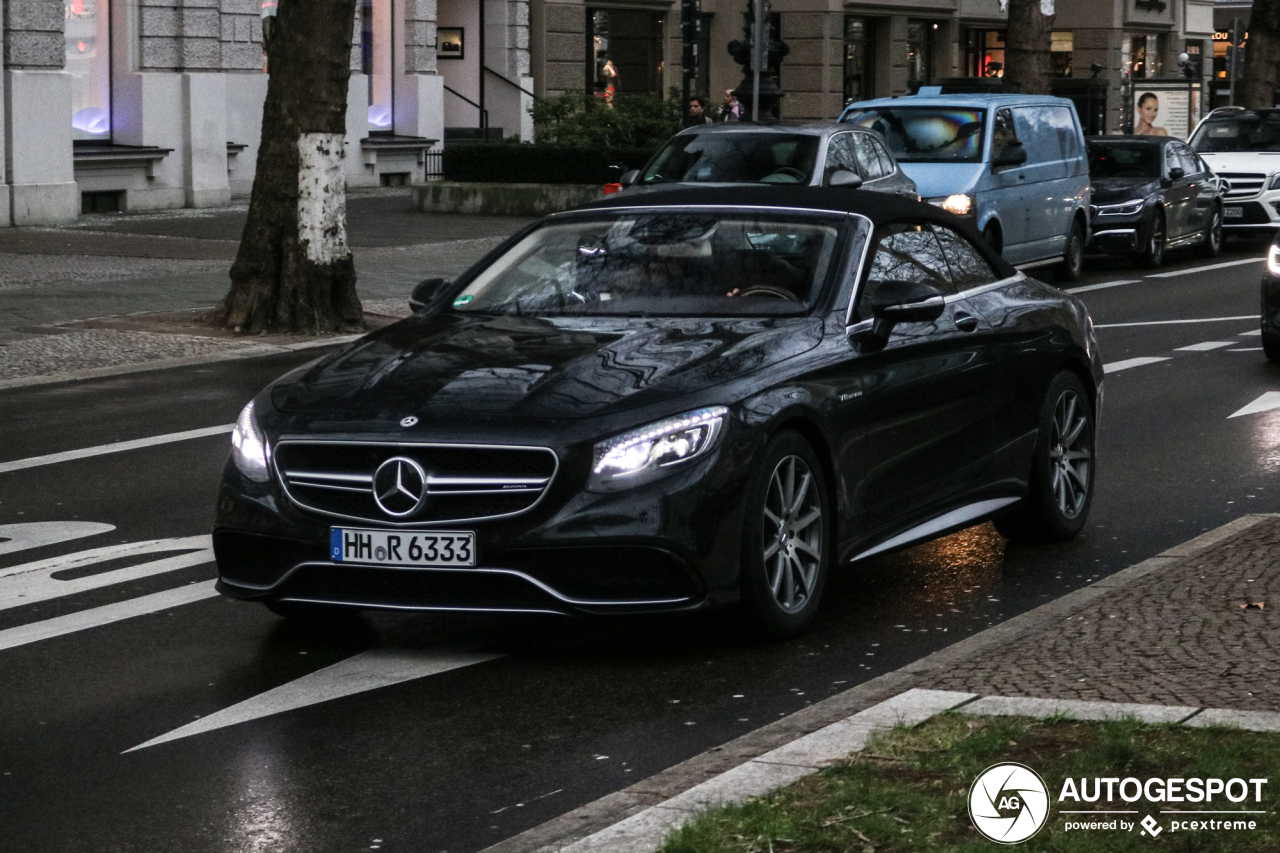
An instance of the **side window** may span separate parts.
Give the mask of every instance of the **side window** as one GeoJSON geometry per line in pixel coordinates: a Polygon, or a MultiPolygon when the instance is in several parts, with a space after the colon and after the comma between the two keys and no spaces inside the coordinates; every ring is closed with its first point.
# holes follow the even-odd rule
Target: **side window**
{"type": "Polygon", "coordinates": [[[1038,109],[1045,117],[1056,133],[1063,159],[1076,159],[1080,157],[1083,143],[1072,110],[1066,107],[1044,107],[1038,109]]]}
{"type": "Polygon", "coordinates": [[[944,294],[957,292],[952,284],[948,266],[937,238],[928,225],[897,223],[881,227],[877,233],[874,255],[858,300],[858,319],[871,318],[870,301],[876,290],[883,284],[891,281],[920,282],[936,288],[944,294]]]}
{"type": "Polygon", "coordinates": [[[862,167],[865,180],[872,180],[883,177],[887,174],[880,161],[880,157],[875,147],[876,143],[873,137],[867,133],[852,133],[854,148],[859,162],[862,167]]]}
{"type": "Polygon", "coordinates": [[[829,179],[834,172],[840,170],[848,171],[858,174],[866,181],[867,177],[860,168],[853,145],[854,133],[840,133],[831,137],[828,144],[824,174],[824,180],[829,179]]]}
{"type": "Polygon", "coordinates": [[[877,139],[871,136],[870,140],[880,159],[883,172],[886,176],[892,174],[897,171],[897,167],[892,157],[882,143],[877,139]]]}
{"type": "Polygon", "coordinates": [[[1062,152],[1057,135],[1049,120],[1048,109],[1041,107],[1018,107],[1013,110],[1014,121],[1018,137],[1022,141],[1027,153],[1027,165],[1057,161],[1062,160],[1062,152]]]}
{"type": "Polygon", "coordinates": [[[998,155],[1003,149],[1019,140],[1015,126],[1011,109],[1002,109],[997,112],[992,128],[993,139],[992,150],[994,155],[998,155]]]}
{"type": "Polygon", "coordinates": [[[1164,175],[1168,176],[1171,169],[1182,166],[1176,152],[1176,146],[1170,143],[1164,147],[1164,156],[1165,160],[1164,175]]]}
{"type": "Polygon", "coordinates": [[[1199,159],[1196,154],[1184,145],[1179,144],[1176,146],[1179,164],[1188,176],[1192,176],[1201,174],[1202,170],[1199,159]]]}
{"type": "Polygon", "coordinates": [[[932,227],[940,243],[949,266],[954,289],[958,292],[999,281],[999,277],[981,253],[962,235],[948,227],[934,223],[932,227]]]}

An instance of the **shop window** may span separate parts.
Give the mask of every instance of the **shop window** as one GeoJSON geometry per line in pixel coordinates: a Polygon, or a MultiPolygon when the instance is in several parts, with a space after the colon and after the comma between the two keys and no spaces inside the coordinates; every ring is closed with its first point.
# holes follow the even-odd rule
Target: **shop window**
{"type": "Polygon", "coordinates": [[[587,39],[591,55],[588,59],[588,89],[600,98],[611,99],[614,94],[642,94],[661,95],[665,64],[663,30],[665,21],[661,13],[621,9],[599,10],[587,9],[587,39]]]}
{"type": "Polygon", "coordinates": [[[1054,31],[1051,35],[1051,77],[1072,77],[1073,35],[1071,31],[1054,31]]]}
{"type": "Polygon", "coordinates": [[[856,16],[846,16],[844,38],[844,84],[843,88],[844,102],[848,103],[875,98],[874,64],[875,23],[873,19],[856,16]]]}
{"type": "Polygon", "coordinates": [[[393,106],[394,102],[393,92],[394,30],[392,10],[392,0],[361,0],[361,43],[362,71],[368,78],[368,98],[367,131],[392,133],[394,122],[393,106]]]}
{"type": "Polygon", "coordinates": [[[923,85],[932,84],[934,77],[934,55],[938,24],[931,21],[909,20],[907,38],[907,68],[909,89],[914,90],[923,85]]]}
{"type": "Polygon", "coordinates": [[[969,77],[1002,77],[1005,61],[1005,30],[983,30],[971,29],[966,31],[965,46],[965,75],[969,77]]]}
{"type": "Polygon", "coordinates": [[[110,29],[109,0],[64,0],[66,69],[71,79],[73,140],[111,140],[110,93],[110,29]]]}
{"type": "Polygon", "coordinates": [[[1137,79],[1153,78],[1164,75],[1164,56],[1166,52],[1166,43],[1164,35],[1132,35],[1128,41],[1129,53],[1127,64],[1132,78],[1137,79]]]}

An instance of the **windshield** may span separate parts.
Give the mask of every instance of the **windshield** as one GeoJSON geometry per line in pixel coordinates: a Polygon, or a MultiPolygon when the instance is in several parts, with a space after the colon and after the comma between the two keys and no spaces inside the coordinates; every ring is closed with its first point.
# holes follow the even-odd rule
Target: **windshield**
{"type": "Polygon", "coordinates": [[[694,212],[626,213],[607,218],[548,224],[534,231],[484,269],[452,302],[455,311],[504,314],[555,315],[633,315],[702,316],[795,314],[807,311],[818,297],[831,262],[842,216],[800,217],[694,212]]]}
{"type": "Polygon", "coordinates": [[[1109,145],[1090,143],[1088,149],[1089,153],[1090,175],[1091,179],[1122,178],[1159,178],[1162,174],[1162,150],[1161,146],[1119,144],[1109,145]]]}
{"type": "Polygon", "coordinates": [[[986,111],[982,109],[939,107],[893,107],[853,109],[840,120],[880,133],[899,162],[981,162],[983,149],[983,133],[986,111]]]}
{"type": "Polygon", "coordinates": [[[1216,119],[1204,123],[1191,138],[1190,143],[1199,153],[1265,151],[1280,151],[1280,113],[1269,114],[1264,117],[1253,113],[1244,116],[1216,119]]]}
{"type": "Polygon", "coordinates": [[[819,138],[813,135],[770,133],[702,133],[674,137],[640,178],[640,184],[690,182],[809,184],[813,174],[819,138]]]}

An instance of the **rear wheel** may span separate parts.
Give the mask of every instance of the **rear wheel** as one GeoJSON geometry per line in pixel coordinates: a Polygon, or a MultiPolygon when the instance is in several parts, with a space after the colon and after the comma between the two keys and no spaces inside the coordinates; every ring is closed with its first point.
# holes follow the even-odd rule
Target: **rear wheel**
{"type": "Polygon", "coordinates": [[[1068,238],[1059,272],[1060,277],[1067,281],[1074,281],[1079,279],[1082,273],[1084,260],[1085,236],[1083,227],[1078,219],[1073,224],[1068,238]]]}
{"type": "Polygon", "coordinates": [[[1157,210],[1153,215],[1152,221],[1148,230],[1147,239],[1139,260],[1142,265],[1151,268],[1159,267],[1163,263],[1166,241],[1166,226],[1164,214],[1157,210]]]}
{"type": "Polygon", "coordinates": [[[1040,423],[1033,457],[1029,494],[1009,513],[994,520],[997,530],[1007,538],[1019,541],[1062,541],[1075,537],[1084,526],[1091,505],[1095,470],[1094,454],[1095,426],[1093,409],[1082,382],[1073,372],[1063,370],[1054,377],[1042,406],[1040,423]]]}
{"type": "Polygon", "coordinates": [[[1205,237],[1200,247],[1200,254],[1207,258],[1216,258],[1221,252],[1223,245],[1223,222],[1221,209],[1215,207],[1211,213],[1210,225],[1206,232],[1205,237]]]}
{"type": "Polygon", "coordinates": [[[792,431],[778,434],[764,450],[748,488],[741,568],[741,579],[744,615],[752,628],[770,638],[783,639],[796,636],[807,629],[815,617],[825,585],[831,558],[831,523],[825,479],[816,455],[806,440],[792,431]]]}

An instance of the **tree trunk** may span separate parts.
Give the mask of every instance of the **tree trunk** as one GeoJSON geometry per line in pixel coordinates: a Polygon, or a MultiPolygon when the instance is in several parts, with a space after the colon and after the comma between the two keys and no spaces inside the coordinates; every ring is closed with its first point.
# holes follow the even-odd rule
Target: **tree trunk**
{"type": "Polygon", "coordinates": [[[212,314],[213,323],[246,332],[269,331],[309,334],[363,329],[362,307],[356,293],[354,261],[346,242],[343,160],[348,87],[356,0],[281,0],[268,45],[269,77],[258,157],[248,216],[231,274],[231,288],[212,314]]]}
{"type": "Polygon", "coordinates": [[[1053,0],[1009,0],[1004,73],[1002,87],[1006,93],[1050,95],[1052,31],[1054,8],[1053,0]]]}
{"type": "Polygon", "coordinates": [[[1237,84],[1237,104],[1250,109],[1262,109],[1276,107],[1276,92],[1280,85],[1280,3],[1275,0],[1254,0],[1248,28],[1248,35],[1243,73],[1237,84]]]}

